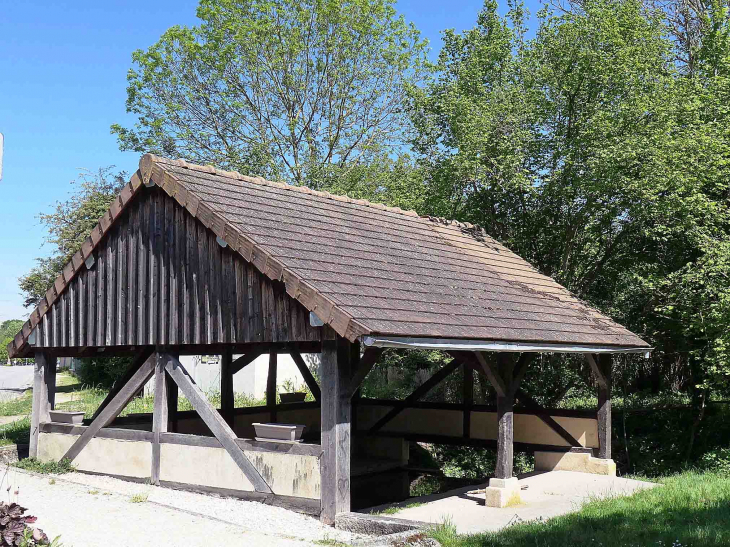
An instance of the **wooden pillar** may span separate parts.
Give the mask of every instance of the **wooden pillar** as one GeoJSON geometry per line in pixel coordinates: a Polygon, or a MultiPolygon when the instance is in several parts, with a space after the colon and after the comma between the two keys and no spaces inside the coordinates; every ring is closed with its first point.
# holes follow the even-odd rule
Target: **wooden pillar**
{"type": "Polygon", "coordinates": [[[50,421],[49,411],[54,409],[55,403],[56,371],[56,357],[43,352],[36,352],[35,357],[33,394],[31,424],[29,451],[29,456],[36,459],[38,455],[38,444],[40,424],[50,421]]]}
{"type": "Polygon", "coordinates": [[[511,380],[513,376],[513,362],[509,354],[497,354],[498,371],[504,383],[505,390],[501,395],[498,391],[497,400],[498,434],[498,445],[495,477],[499,479],[507,479],[512,477],[513,463],[513,442],[514,438],[513,417],[514,395],[511,380]]]}
{"type": "Polygon", "coordinates": [[[166,361],[162,359],[162,354],[156,353],[156,359],[154,377],[155,384],[152,433],[153,432],[151,473],[151,482],[156,485],[160,485],[160,434],[168,431],[168,403],[167,398],[168,394],[167,377],[165,370],[166,361]]]}
{"type": "Polygon", "coordinates": [[[611,436],[612,432],[611,427],[611,354],[600,354],[598,361],[598,367],[600,371],[598,394],[598,431],[599,443],[598,458],[611,459],[611,436]]]}
{"type": "Polygon", "coordinates": [[[464,408],[463,415],[463,421],[462,434],[465,439],[470,439],[471,411],[474,401],[474,377],[473,368],[466,363],[463,366],[463,391],[462,395],[464,408]]]}
{"type": "Polygon", "coordinates": [[[337,513],[350,512],[351,404],[349,386],[351,379],[351,361],[354,354],[351,343],[339,337],[335,340],[323,340],[322,345],[321,390],[322,394],[321,407],[321,442],[323,453],[321,464],[321,501],[322,505],[321,522],[333,526],[337,513]]]}
{"type": "Polygon", "coordinates": [[[234,400],[233,378],[234,374],[232,368],[232,351],[228,348],[221,356],[221,413],[226,422],[229,426],[233,427],[235,401],[234,400]]]}
{"type": "Polygon", "coordinates": [[[178,387],[166,371],[167,402],[168,412],[168,432],[178,432],[178,397],[179,391],[178,387]]]}
{"type": "Polygon", "coordinates": [[[270,415],[270,422],[276,422],[277,420],[276,404],[277,396],[277,355],[276,350],[272,350],[269,356],[269,363],[266,393],[266,400],[270,415]]]}

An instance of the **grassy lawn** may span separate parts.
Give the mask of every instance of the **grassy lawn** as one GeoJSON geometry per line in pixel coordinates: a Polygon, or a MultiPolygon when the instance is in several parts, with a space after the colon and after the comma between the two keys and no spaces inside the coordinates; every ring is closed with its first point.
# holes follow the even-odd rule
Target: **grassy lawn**
{"type": "Polygon", "coordinates": [[[648,546],[659,547],[709,547],[730,545],[730,474],[686,472],[660,481],[662,486],[633,495],[588,503],[578,512],[542,522],[516,524],[500,532],[472,535],[458,535],[448,523],[433,531],[432,535],[446,547],[563,547],[567,546],[634,547],[648,546]]]}

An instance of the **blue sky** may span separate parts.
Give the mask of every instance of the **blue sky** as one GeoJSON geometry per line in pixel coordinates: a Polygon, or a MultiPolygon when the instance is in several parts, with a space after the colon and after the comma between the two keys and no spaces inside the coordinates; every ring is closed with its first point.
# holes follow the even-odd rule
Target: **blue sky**
{"type": "MultiPolygon", "coordinates": [[[[140,158],[136,153],[121,153],[109,129],[112,122],[131,126],[135,119],[125,113],[126,74],[131,65],[131,51],[151,46],[166,29],[174,25],[196,25],[196,0],[141,1],[137,0],[18,2],[5,0],[0,3],[0,130],[5,136],[3,179],[0,183],[0,320],[27,317],[16,279],[33,267],[35,257],[48,255],[51,249],[42,246],[45,233],[37,218],[38,212],[50,210],[55,202],[67,198],[74,179],[82,168],[93,170],[110,164],[133,173],[140,158]]],[[[441,45],[440,31],[446,28],[461,30],[473,27],[483,0],[399,0],[396,8],[430,40],[434,59],[441,45]]]]}

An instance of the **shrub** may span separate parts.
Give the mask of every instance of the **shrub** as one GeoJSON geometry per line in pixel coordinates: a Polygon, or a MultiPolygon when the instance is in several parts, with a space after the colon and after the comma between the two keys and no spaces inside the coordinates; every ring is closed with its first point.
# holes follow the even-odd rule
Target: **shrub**
{"type": "Polygon", "coordinates": [[[42,530],[28,526],[38,520],[33,516],[24,516],[26,509],[15,503],[7,504],[0,502],[0,545],[5,546],[20,546],[24,545],[29,547],[37,545],[50,545],[47,535],[42,530]]]}
{"type": "Polygon", "coordinates": [[[76,471],[71,462],[67,457],[58,462],[42,462],[34,458],[26,458],[14,463],[13,465],[18,468],[37,473],[46,474],[62,474],[76,471]]]}
{"type": "Polygon", "coordinates": [[[702,455],[699,461],[699,466],[703,469],[710,471],[713,471],[726,474],[730,474],[730,448],[721,448],[709,451],[702,455]]]}

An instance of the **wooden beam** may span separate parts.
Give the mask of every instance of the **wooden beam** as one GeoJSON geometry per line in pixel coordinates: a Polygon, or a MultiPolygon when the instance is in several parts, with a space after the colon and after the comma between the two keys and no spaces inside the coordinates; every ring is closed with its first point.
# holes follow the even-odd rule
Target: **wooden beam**
{"type": "Polygon", "coordinates": [[[152,434],[153,432],[152,449],[151,480],[152,484],[160,485],[160,434],[168,432],[168,403],[167,399],[168,391],[166,383],[167,377],[165,370],[165,363],[159,353],[155,355],[155,373],[154,371],[155,384],[152,434]]]}
{"type": "Polygon", "coordinates": [[[262,351],[259,349],[252,349],[232,362],[230,368],[232,375],[234,375],[244,368],[246,366],[250,364],[261,355],[262,355],[262,351]]]}
{"type": "Polygon", "coordinates": [[[156,359],[151,355],[135,373],[125,385],[119,390],[115,396],[96,418],[92,422],[84,432],[69,449],[63,457],[73,461],[98,431],[109,424],[124,408],[134,396],[145,384],[155,372],[156,359]]]}
{"type": "Polygon", "coordinates": [[[351,344],[346,340],[338,336],[336,340],[323,340],[322,345],[322,391],[321,414],[321,443],[323,451],[321,462],[321,502],[322,506],[321,519],[324,524],[334,525],[336,514],[350,511],[350,464],[351,442],[351,403],[348,392],[349,384],[351,380],[352,357],[351,344]]]}
{"type": "Polygon", "coordinates": [[[136,354],[129,366],[121,377],[116,381],[114,383],[110,391],[92,416],[91,421],[95,420],[99,415],[114,398],[121,389],[127,384],[134,374],[148,358],[152,355],[154,348],[150,347],[145,347],[144,349],[136,354]]]}
{"type": "Polygon", "coordinates": [[[464,406],[462,426],[462,436],[467,439],[470,438],[471,414],[474,396],[474,375],[473,368],[466,363],[462,364],[463,374],[462,397],[464,406]]]}
{"type": "Polygon", "coordinates": [[[599,379],[598,400],[598,431],[599,443],[598,458],[609,459],[612,457],[611,437],[612,433],[611,414],[611,390],[612,386],[611,373],[612,358],[610,354],[603,354],[599,356],[598,368],[603,384],[599,379]]]}
{"type": "Polygon", "coordinates": [[[168,421],[168,431],[176,433],[178,430],[178,398],[179,394],[177,385],[172,380],[167,372],[165,372],[166,376],[165,384],[167,389],[168,421]]]}
{"type": "Polygon", "coordinates": [[[292,349],[289,354],[302,375],[304,380],[316,401],[321,401],[321,391],[319,385],[304,361],[299,351],[292,349]]]}
{"type": "Polygon", "coordinates": [[[497,364],[486,360],[482,352],[473,352],[482,369],[497,393],[498,397],[502,397],[508,394],[508,387],[505,383],[497,367],[497,364]]]}
{"type": "Polygon", "coordinates": [[[266,395],[267,408],[269,409],[270,418],[270,422],[276,422],[277,418],[276,402],[277,398],[277,353],[273,352],[269,354],[269,363],[267,380],[266,395]]]}
{"type": "Polygon", "coordinates": [[[31,424],[29,447],[29,457],[37,458],[38,452],[38,442],[40,430],[40,424],[51,421],[49,411],[53,409],[55,405],[56,367],[56,358],[44,352],[36,352],[35,357],[31,424]]]}
{"type": "Polygon", "coordinates": [[[229,426],[233,427],[234,413],[235,404],[233,380],[234,374],[232,368],[232,351],[228,348],[221,356],[221,373],[220,380],[221,384],[220,388],[221,398],[221,414],[229,426]]]}
{"type": "Polygon", "coordinates": [[[351,399],[359,388],[367,375],[372,369],[385,348],[368,347],[361,358],[358,366],[354,373],[348,389],[348,394],[351,399]]]}
{"type": "Polygon", "coordinates": [[[414,391],[414,392],[392,409],[370,428],[369,433],[374,433],[379,430],[407,407],[411,402],[416,401],[426,394],[464,363],[461,359],[455,358],[439,370],[414,391]]]}
{"type": "Polygon", "coordinates": [[[271,489],[255,467],[247,458],[236,442],[236,437],[234,432],[217,411],[210,403],[205,395],[195,383],[181,364],[178,359],[170,355],[165,354],[165,369],[170,375],[213,434],[233,459],[257,492],[272,493],[271,489]]]}
{"type": "MultiPolygon", "coordinates": [[[[573,447],[580,447],[584,446],[566,430],[551,416],[544,413],[534,414],[537,416],[547,425],[573,447]]],[[[522,390],[518,388],[516,394],[521,403],[528,409],[545,410],[539,403],[522,390]]]]}
{"type": "MultiPolygon", "coordinates": [[[[497,400],[498,438],[497,459],[495,469],[495,477],[499,479],[507,479],[512,477],[513,467],[514,435],[514,421],[513,417],[514,395],[512,384],[514,369],[514,362],[511,355],[502,353],[497,355],[497,369],[491,369],[503,386],[503,393],[498,392],[497,400]]],[[[498,386],[493,382],[496,390],[498,386]]],[[[476,354],[478,359],[480,354],[476,354]]]]}
{"type": "Polygon", "coordinates": [[[609,380],[604,373],[603,368],[599,364],[597,360],[601,360],[600,359],[599,355],[585,354],[586,359],[590,366],[595,376],[600,387],[605,388],[609,386],[609,380]]]}
{"type": "Polygon", "coordinates": [[[531,353],[523,352],[520,357],[515,367],[514,375],[511,383],[512,393],[515,394],[525,376],[530,364],[533,362],[537,355],[536,353],[531,353]]]}

